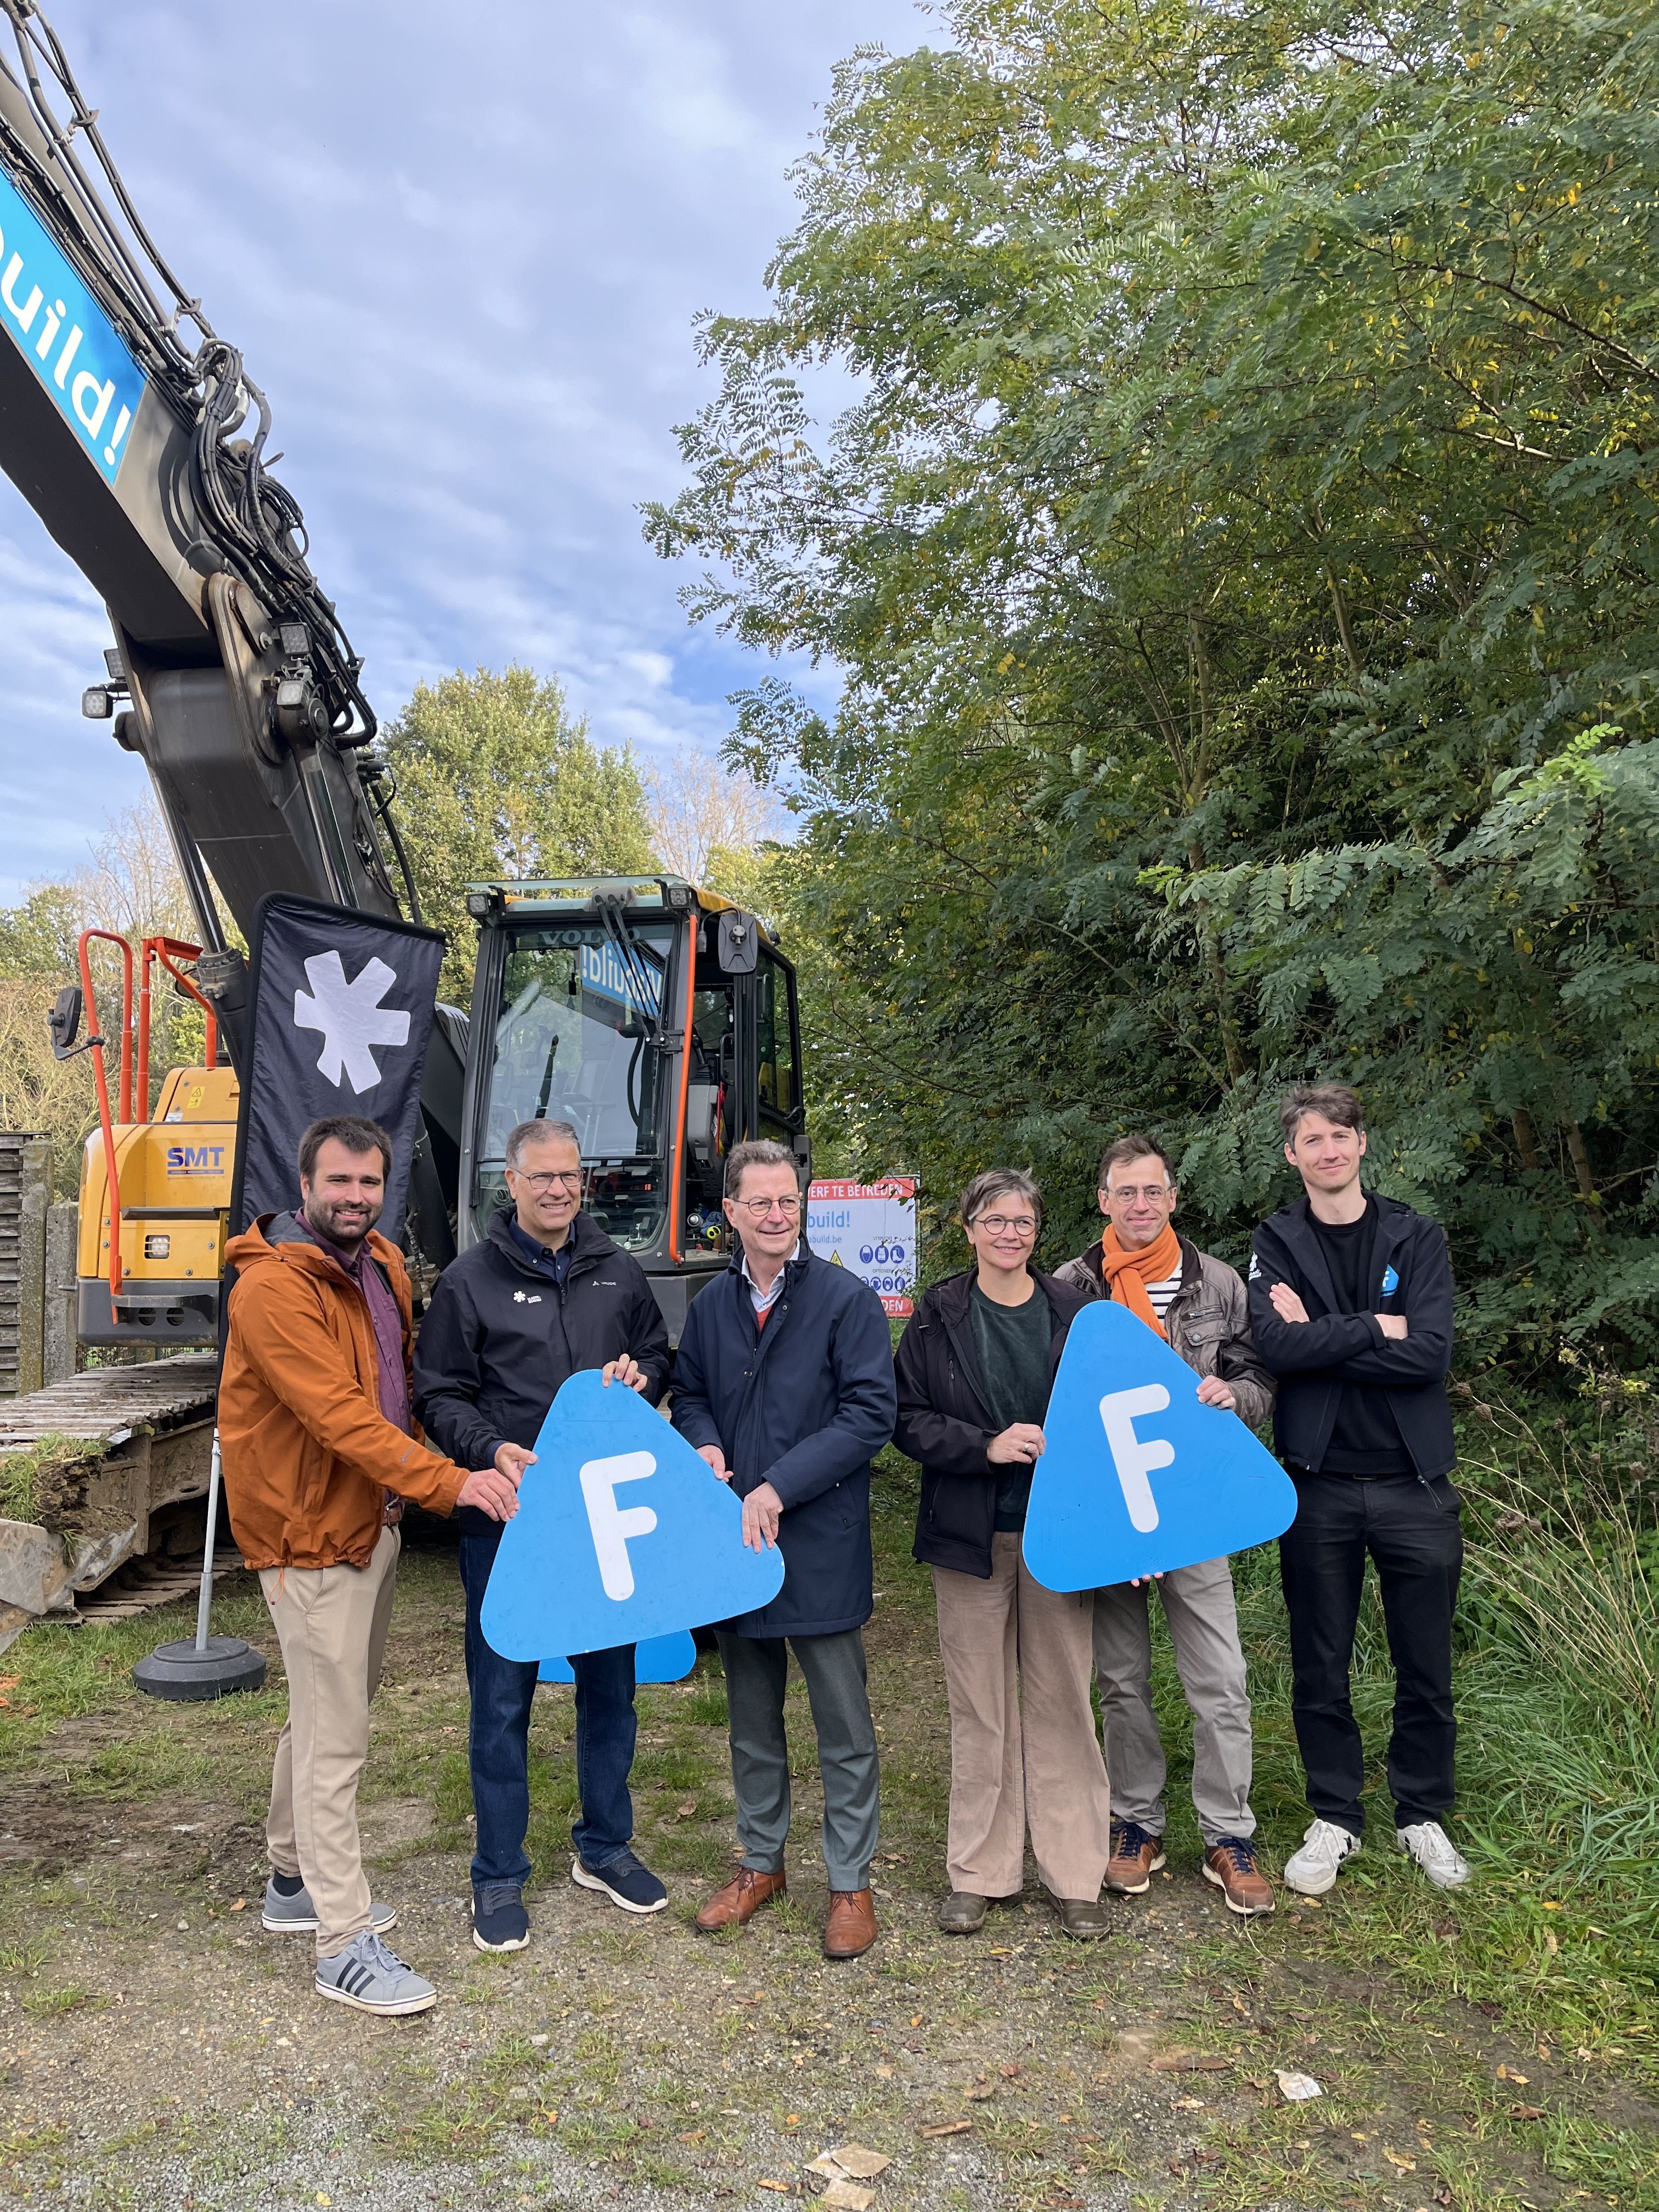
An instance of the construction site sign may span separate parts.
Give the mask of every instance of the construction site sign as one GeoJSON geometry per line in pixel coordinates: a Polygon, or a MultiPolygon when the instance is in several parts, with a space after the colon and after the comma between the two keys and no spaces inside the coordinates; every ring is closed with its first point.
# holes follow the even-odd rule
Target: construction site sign
{"type": "Polygon", "coordinates": [[[912,1313],[917,1267],[916,1178],[897,1175],[867,1183],[837,1180],[813,1181],[807,1194],[807,1241],[815,1255],[857,1274],[878,1292],[890,1317],[906,1318],[912,1313]]]}

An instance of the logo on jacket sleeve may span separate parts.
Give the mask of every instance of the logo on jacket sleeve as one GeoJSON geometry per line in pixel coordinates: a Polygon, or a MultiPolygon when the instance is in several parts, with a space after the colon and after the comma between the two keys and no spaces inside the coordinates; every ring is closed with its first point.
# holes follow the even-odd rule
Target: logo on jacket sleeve
{"type": "Polygon", "coordinates": [[[1248,1279],[1253,1281],[1260,1279],[1261,1272],[1258,1258],[1253,1249],[1248,1272],[1248,1279]]]}
{"type": "Polygon", "coordinates": [[[1382,1280],[1381,1296],[1385,1298],[1394,1294],[1399,1286],[1399,1276],[1395,1268],[1390,1264],[1386,1269],[1382,1280]]]}

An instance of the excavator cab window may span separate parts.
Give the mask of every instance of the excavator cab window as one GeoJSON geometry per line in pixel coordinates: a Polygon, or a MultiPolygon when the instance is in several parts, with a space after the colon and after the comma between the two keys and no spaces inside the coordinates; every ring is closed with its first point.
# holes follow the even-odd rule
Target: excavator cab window
{"type": "Polygon", "coordinates": [[[757,1087],[760,1134],[786,1144],[801,1125],[800,1100],[787,975],[778,958],[763,946],[756,975],[757,1087]]]}
{"type": "Polygon", "coordinates": [[[495,1024],[494,1057],[473,1194],[481,1222],[506,1199],[505,1152],[511,1128],[524,1120],[563,1121],[575,1127],[587,1178],[583,1204],[602,1228],[626,1249],[646,1249],[659,1237],[665,1219],[668,1104],[664,1094],[663,1057],[655,1042],[661,1032],[673,923],[591,922],[514,931],[507,948],[495,1024]]]}

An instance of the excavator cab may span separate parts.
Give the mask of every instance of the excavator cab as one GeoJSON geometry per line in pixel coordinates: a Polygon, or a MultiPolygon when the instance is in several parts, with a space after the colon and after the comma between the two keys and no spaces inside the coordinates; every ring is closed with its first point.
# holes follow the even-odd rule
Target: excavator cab
{"type": "Polygon", "coordinates": [[[478,884],[469,888],[468,906],[481,931],[471,1012],[458,1208],[458,1243],[463,1250],[485,1233],[491,1213],[507,1200],[504,1155],[510,1130],[525,1120],[563,1121],[576,1128],[586,1174],[583,1205],[610,1236],[641,1261],[677,1342],[690,1297],[727,1263],[729,1234],[721,1207],[725,1156],[737,1141],[766,1136],[787,1145],[807,1167],[795,972],[757,918],[674,877],[478,884]]]}

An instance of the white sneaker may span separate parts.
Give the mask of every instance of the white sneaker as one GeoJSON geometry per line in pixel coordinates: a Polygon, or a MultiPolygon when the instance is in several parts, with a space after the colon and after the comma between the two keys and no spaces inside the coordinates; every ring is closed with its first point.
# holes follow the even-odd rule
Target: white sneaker
{"type": "Polygon", "coordinates": [[[1346,1858],[1360,1851],[1360,1838],[1341,1826],[1317,1819],[1305,1830],[1303,1847],[1285,1863],[1282,1876],[1286,1886],[1299,1893],[1312,1896],[1323,1895],[1334,1887],[1340,1868],[1346,1858]]]}
{"type": "Polygon", "coordinates": [[[1437,1821],[1427,1821],[1395,1830],[1399,1846],[1419,1864],[1432,1885],[1443,1890],[1459,1887],[1470,1878],[1471,1866],[1455,1849],[1437,1821]]]}

